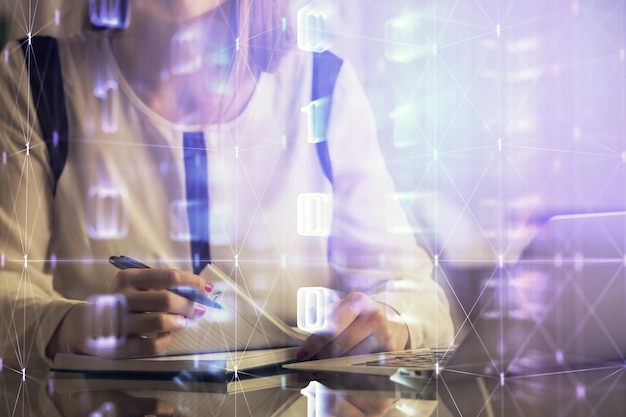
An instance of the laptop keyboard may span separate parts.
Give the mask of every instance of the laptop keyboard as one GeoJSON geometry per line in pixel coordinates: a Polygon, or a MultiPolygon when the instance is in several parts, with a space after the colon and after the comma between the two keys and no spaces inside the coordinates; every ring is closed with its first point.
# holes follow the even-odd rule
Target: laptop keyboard
{"type": "Polygon", "coordinates": [[[405,351],[398,353],[390,353],[382,354],[379,359],[351,365],[356,366],[384,366],[408,368],[424,368],[428,369],[433,367],[437,363],[442,367],[452,355],[455,351],[451,348],[431,349],[421,349],[405,351]]]}

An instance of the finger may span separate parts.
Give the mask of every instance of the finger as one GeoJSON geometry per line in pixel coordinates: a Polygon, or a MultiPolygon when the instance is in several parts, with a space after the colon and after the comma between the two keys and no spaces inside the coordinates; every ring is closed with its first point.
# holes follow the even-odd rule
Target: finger
{"type": "Polygon", "coordinates": [[[155,290],[153,291],[132,291],[125,294],[129,312],[135,312],[139,313],[148,312],[157,312],[184,315],[187,312],[190,301],[183,297],[166,290],[155,290]]]}
{"type": "Polygon", "coordinates": [[[376,329],[373,325],[368,316],[359,316],[339,335],[335,339],[329,340],[327,344],[320,348],[316,356],[321,359],[336,357],[352,354],[352,351],[356,352],[369,353],[375,351],[378,344],[376,337],[376,329]]]}
{"type": "Polygon", "coordinates": [[[172,269],[127,269],[118,272],[117,279],[122,287],[131,287],[140,290],[162,290],[179,287],[191,287],[196,288],[207,294],[211,292],[213,287],[212,284],[205,280],[201,277],[190,272],[172,269]]]}
{"type": "Polygon", "coordinates": [[[127,323],[127,333],[132,336],[149,334],[170,332],[182,329],[186,327],[188,323],[188,319],[182,315],[158,313],[144,313],[140,314],[130,314],[127,323]]]}
{"type": "Polygon", "coordinates": [[[307,359],[317,354],[322,348],[335,339],[347,329],[353,321],[363,313],[376,307],[376,302],[363,293],[354,292],[349,294],[343,299],[333,305],[331,310],[328,315],[323,330],[312,335],[304,342],[298,352],[298,359],[307,359]]]}
{"type": "Polygon", "coordinates": [[[200,317],[206,313],[206,307],[200,304],[191,301],[181,296],[166,290],[160,290],[158,291],[134,291],[126,295],[127,304],[130,312],[155,312],[175,314],[187,317],[200,317]]]}
{"type": "Polygon", "coordinates": [[[336,338],[331,341],[318,352],[317,357],[323,358],[361,354],[376,352],[401,350],[406,348],[407,336],[407,331],[405,323],[390,318],[386,304],[374,302],[370,309],[364,312],[343,332],[336,338]]]}

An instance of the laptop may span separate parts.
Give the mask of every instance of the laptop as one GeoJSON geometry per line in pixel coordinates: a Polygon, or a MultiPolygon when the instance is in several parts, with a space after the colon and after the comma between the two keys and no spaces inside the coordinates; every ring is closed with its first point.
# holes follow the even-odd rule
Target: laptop
{"type": "Polygon", "coordinates": [[[296,370],[357,373],[362,374],[395,376],[399,378],[429,378],[438,375],[454,352],[453,347],[443,347],[441,348],[422,348],[418,349],[357,355],[326,359],[290,363],[283,365],[284,368],[296,370]]]}
{"type": "Polygon", "coordinates": [[[475,320],[464,322],[458,332],[457,348],[449,347],[380,353],[294,363],[283,366],[292,369],[320,371],[348,372],[418,378],[437,376],[444,370],[499,377],[566,370],[625,360],[626,346],[626,230],[626,212],[561,215],[550,217],[522,252],[518,260],[493,271],[491,275],[483,279],[483,287],[475,306],[480,310],[475,320]]]}

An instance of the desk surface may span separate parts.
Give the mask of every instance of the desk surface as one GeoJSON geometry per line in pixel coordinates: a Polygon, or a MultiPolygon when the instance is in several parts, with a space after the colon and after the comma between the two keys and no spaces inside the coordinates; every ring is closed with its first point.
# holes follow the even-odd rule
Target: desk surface
{"type": "Polygon", "coordinates": [[[135,416],[311,416],[436,416],[440,417],[457,416],[603,416],[622,415],[626,407],[626,392],[625,367],[621,365],[609,365],[560,373],[508,378],[504,379],[445,370],[437,380],[414,382],[400,385],[390,382],[388,378],[332,373],[319,374],[293,373],[278,378],[279,382],[272,387],[237,390],[233,388],[232,393],[217,392],[216,386],[188,381],[182,376],[174,381],[111,381],[100,386],[85,378],[66,379],[55,377],[46,372],[22,375],[6,369],[0,373],[0,416],[77,416],[100,417],[135,416]]]}

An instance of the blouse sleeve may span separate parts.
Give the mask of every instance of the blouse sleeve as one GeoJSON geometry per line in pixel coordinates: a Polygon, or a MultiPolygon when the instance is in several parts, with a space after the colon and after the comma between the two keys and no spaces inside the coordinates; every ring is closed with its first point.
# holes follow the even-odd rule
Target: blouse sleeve
{"type": "Polygon", "coordinates": [[[52,220],[52,177],[48,161],[48,151],[41,136],[34,104],[29,87],[28,71],[41,70],[34,61],[25,61],[21,46],[15,41],[7,45],[0,61],[0,152],[1,156],[0,175],[0,260],[0,355],[4,367],[18,370],[49,365],[50,361],[45,354],[46,347],[59,324],[74,302],[62,298],[54,291],[51,274],[46,271],[52,220]]]}
{"type": "Polygon", "coordinates": [[[409,327],[411,347],[434,346],[444,346],[452,342],[453,328],[448,302],[444,292],[432,277],[432,263],[429,256],[417,243],[409,225],[406,213],[394,196],[395,190],[393,180],[388,172],[379,146],[374,116],[366,96],[350,63],[345,61],[336,82],[328,128],[328,143],[334,178],[334,207],[333,230],[328,242],[334,287],[344,292],[364,292],[377,301],[387,304],[398,312],[409,327]],[[408,233],[392,233],[396,230],[404,230],[408,233]],[[392,220],[393,228],[387,227],[392,220]]]}

